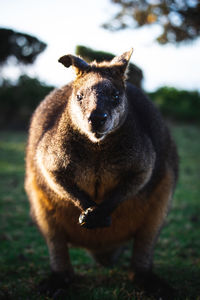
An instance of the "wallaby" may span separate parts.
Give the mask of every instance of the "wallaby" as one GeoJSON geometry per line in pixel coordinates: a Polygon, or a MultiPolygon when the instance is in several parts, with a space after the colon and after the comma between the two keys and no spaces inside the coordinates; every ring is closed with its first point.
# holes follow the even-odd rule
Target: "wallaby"
{"type": "Polygon", "coordinates": [[[31,215],[45,239],[48,247],[52,272],[49,288],[53,291],[60,286],[65,286],[74,275],[68,252],[68,246],[82,247],[88,250],[95,258],[99,262],[104,265],[114,262],[122,245],[129,240],[134,240],[134,245],[130,267],[135,278],[149,278],[152,270],[153,250],[168,211],[177,179],[178,167],[178,160],[175,145],[165,124],[159,112],[143,93],[142,91],[126,81],[128,65],[133,50],[131,50],[109,61],[87,63],[80,58],[72,55],[64,55],[58,60],[66,67],[73,67],[76,73],[76,79],[67,85],[50,93],[40,104],[34,113],[31,122],[26,157],[26,171],[25,188],[30,201],[31,215]]]}

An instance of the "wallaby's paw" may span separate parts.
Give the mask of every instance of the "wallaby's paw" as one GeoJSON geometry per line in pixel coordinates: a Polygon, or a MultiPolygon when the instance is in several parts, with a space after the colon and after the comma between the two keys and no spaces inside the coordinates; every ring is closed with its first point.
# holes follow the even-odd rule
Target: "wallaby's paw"
{"type": "Polygon", "coordinates": [[[102,216],[102,215],[98,209],[99,208],[94,207],[90,207],[80,215],[79,219],[79,223],[82,227],[90,229],[100,228],[105,227],[109,227],[111,224],[111,217],[109,216],[102,216]]]}
{"type": "Polygon", "coordinates": [[[53,298],[54,299],[59,299],[60,295],[65,293],[66,295],[67,291],[67,288],[71,282],[73,278],[73,276],[67,272],[58,273],[56,272],[52,272],[47,278],[43,280],[39,283],[38,290],[40,294],[44,294],[53,298]]]}

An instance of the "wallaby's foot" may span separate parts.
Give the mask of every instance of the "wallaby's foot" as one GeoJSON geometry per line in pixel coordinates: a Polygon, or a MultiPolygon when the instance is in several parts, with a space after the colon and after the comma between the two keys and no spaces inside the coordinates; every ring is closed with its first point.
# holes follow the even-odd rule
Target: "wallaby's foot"
{"type": "Polygon", "coordinates": [[[169,300],[174,299],[176,295],[175,289],[172,288],[167,282],[151,272],[147,273],[135,273],[132,271],[129,273],[129,277],[139,288],[144,290],[146,294],[150,296],[154,296],[156,299],[169,300]]]}
{"type": "Polygon", "coordinates": [[[48,277],[40,282],[38,288],[40,294],[44,294],[48,296],[50,296],[54,299],[58,299],[57,295],[58,296],[62,293],[66,293],[67,288],[72,281],[74,274],[69,274],[69,272],[62,272],[60,273],[56,272],[52,272],[48,277]]]}
{"type": "Polygon", "coordinates": [[[105,227],[109,227],[111,224],[111,218],[112,217],[108,216],[105,217],[98,208],[94,207],[90,207],[81,214],[79,218],[79,223],[82,227],[90,229],[100,228],[105,227]]]}

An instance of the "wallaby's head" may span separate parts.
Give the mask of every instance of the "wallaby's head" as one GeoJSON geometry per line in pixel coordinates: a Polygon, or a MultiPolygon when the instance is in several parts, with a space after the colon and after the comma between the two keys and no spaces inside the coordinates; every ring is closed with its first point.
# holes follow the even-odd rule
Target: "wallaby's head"
{"type": "Polygon", "coordinates": [[[127,101],[125,91],[125,82],[127,67],[132,53],[132,49],[128,52],[126,52],[120,56],[115,57],[112,61],[108,62],[105,61],[100,63],[93,62],[90,65],[80,58],[72,55],[65,55],[58,60],[66,67],[72,66],[75,70],[76,74],[76,78],[73,83],[73,91],[68,103],[68,107],[71,120],[74,126],[81,132],[87,135],[90,140],[94,142],[98,142],[106,137],[110,133],[114,131],[122,125],[127,115],[127,101]]]}

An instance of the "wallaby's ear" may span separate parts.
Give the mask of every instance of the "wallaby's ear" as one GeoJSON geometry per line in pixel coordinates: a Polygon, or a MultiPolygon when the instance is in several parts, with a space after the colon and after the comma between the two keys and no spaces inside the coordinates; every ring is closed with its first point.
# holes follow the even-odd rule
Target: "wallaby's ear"
{"type": "Polygon", "coordinates": [[[75,69],[76,75],[79,75],[84,72],[88,71],[88,70],[90,67],[90,65],[86,62],[80,58],[76,56],[72,55],[68,54],[70,55],[65,55],[61,57],[60,57],[58,61],[63,64],[67,68],[71,66],[75,69]]]}
{"type": "Polygon", "coordinates": [[[113,58],[111,62],[110,61],[111,66],[118,70],[122,76],[124,75],[127,69],[129,62],[130,59],[133,51],[133,48],[131,48],[131,50],[122,54],[123,55],[117,56],[114,58],[113,58]]]}

